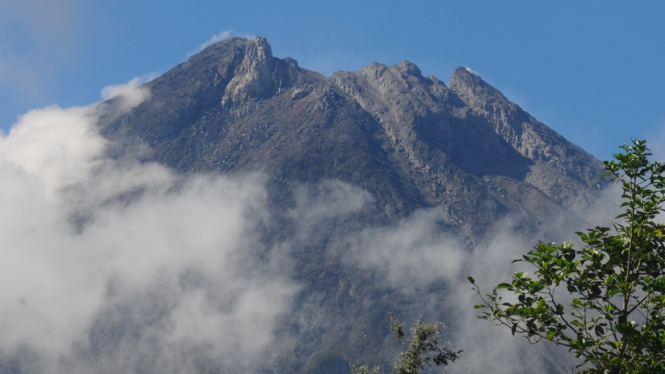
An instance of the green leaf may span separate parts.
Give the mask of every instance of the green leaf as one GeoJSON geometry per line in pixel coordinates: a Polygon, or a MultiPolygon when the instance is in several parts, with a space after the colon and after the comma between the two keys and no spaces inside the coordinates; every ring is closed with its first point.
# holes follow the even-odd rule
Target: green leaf
{"type": "Polygon", "coordinates": [[[665,163],[649,161],[651,154],[644,141],[632,139],[632,144],[622,146],[623,152],[615,155],[615,160],[604,162],[606,173],[621,189],[620,212],[609,227],[600,226],[576,233],[585,245],[580,249],[574,249],[570,243],[557,244],[540,242],[520,259],[536,266],[533,279],[521,272],[514,273],[512,283],[500,283],[494,290],[487,304],[492,312],[485,312],[491,323],[509,327],[512,335],[521,334],[534,343],[542,337],[567,347],[580,361],[578,368],[585,367],[583,373],[619,372],[628,374],[665,373],[665,298],[665,225],[656,221],[665,210],[665,163]],[[507,289],[516,292],[519,303],[500,302],[496,289],[507,289]],[[565,307],[560,300],[572,300],[565,307]]]}
{"type": "Polygon", "coordinates": [[[604,330],[600,325],[596,325],[595,328],[595,334],[599,336],[604,335],[605,331],[604,330]]]}
{"type": "Polygon", "coordinates": [[[553,339],[556,334],[556,330],[552,329],[549,329],[547,333],[547,337],[549,340],[553,340],[553,339]]]}

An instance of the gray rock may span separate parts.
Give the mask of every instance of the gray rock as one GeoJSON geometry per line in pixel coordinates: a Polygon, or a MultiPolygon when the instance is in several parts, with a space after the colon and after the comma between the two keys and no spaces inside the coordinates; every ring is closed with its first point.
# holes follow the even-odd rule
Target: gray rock
{"type": "MultiPolygon", "coordinates": [[[[535,232],[554,217],[566,215],[574,228],[581,221],[575,213],[592,203],[606,183],[599,179],[603,164],[538,121],[476,75],[461,67],[452,76],[449,87],[435,77],[423,77],[418,66],[406,61],[390,66],[374,63],[357,72],[336,72],[329,78],[298,66],[296,60],[275,58],[267,41],[259,36],[252,41],[233,37],[214,44],[145,86],[152,92],[150,98],[123,116],[113,115],[114,101],[103,103],[107,113],[99,125],[104,135],[116,145],[111,151],[117,158],[136,146],[149,146],[144,159],[161,162],[182,173],[216,172],[235,175],[257,170],[267,173],[271,211],[283,224],[266,233],[266,241],[276,240],[294,230],[287,213],[294,205],[293,189],[333,179],[360,187],[373,195],[373,203],[343,222],[329,222],[298,254],[293,276],[304,286],[294,315],[285,324],[285,331],[299,336],[291,356],[282,358],[274,372],[295,372],[315,351],[329,350],[350,361],[374,357],[387,347],[383,342],[390,339],[385,311],[417,315],[419,294],[405,295],[385,287],[372,273],[347,265],[329,249],[330,238],[355,230],[396,223],[419,209],[436,207],[442,210],[440,226],[460,236],[470,249],[488,237],[501,219],[511,215],[523,232],[535,232]]],[[[335,368],[325,372],[338,372],[342,366],[337,362],[335,368]]]]}

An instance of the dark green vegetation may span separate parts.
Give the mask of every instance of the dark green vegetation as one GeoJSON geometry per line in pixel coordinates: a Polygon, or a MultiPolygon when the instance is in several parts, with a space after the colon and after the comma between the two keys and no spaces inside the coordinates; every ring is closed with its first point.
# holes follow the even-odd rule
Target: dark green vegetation
{"type": "Polygon", "coordinates": [[[476,308],[485,310],[479,318],[510,328],[513,334],[520,334],[535,343],[545,339],[566,347],[581,360],[581,373],[665,373],[665,248],[664,225],[655,220],[664,209],[665,195],[665,164],[648,161],[650,154],[644,141],[633,141],[633,145],[623,145],[624,153],[616,154],[614,161],[605,162],[606,174],[621,185],[624,210],[609,227],[597,227],[577,234],[584,244],[579,250],[570,243],[539,243],[532,251],[514,262],[525,262],[535,266],[534,277],[520,271],[515,274],[511,283],[501,283],[490,293],[483,296],[473,278],[468,278],[483,301],[476,308]],[[501,296],[501,289],[511,294],[501,296]]]}
{"type": "MultiPolygon", "coordinates": [[[[393,366],[391,373],[398,374],[418,374],[427,367],[432,366],[444,366],[451,362],[456,361],[460,356],[463,350],[457,351],[449,347],[441,347],[439,341],[442,324],[441,322],[431,322],[427,323],[419,320],[412,324],[409,337],[405,341],[405,334],[402,321],[390,315],[391,330],[402,345],[402,350],[399,354],[396,361],[393,366]]],[[[381,373],[381,369],[376,366],[372,368],[366,365],[362,366],[355,366],[351,369],[353,374],[376,374],[381,373]]]]}

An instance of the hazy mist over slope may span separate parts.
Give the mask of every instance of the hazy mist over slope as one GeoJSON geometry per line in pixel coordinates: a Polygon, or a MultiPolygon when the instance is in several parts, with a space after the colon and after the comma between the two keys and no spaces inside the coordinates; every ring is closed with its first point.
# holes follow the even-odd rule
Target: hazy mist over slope
{"type": "MultiPolygon", "coordinates": [[[[279,355],[288,355],[305,331],[284,322],[295,312],[304,285],[293,275],[299,254],[313,243],[318,243],[331,225],[346,220],[377,198],[360,187],[331,178],[315,183],[301,183],[293,192],[294,205],[285,215],[295,229],[268,243],[264,234],[281,223],[267,207],[269,178],[265,172],[239,173],[231,176],[214,173],[181,175],[158,163],[144,161],[140,150],[112,159],[106,152],[110,142],[100,135],[97,124],[100,113],[97,105],[71,108],[50,107],[27,112],[0,141],[1,208],[0,237],[2,241],[0,269],[0,373],[102,373],[213,372],[220,365],[222,372],[249,372],[261,366],[271,368],[279,355]]],[[[394,295],[415,296],[423,303],[412,306],[417,312],[405,318],[441,318],[445,314],[447,339],[457,348],[466,350],[461,361],[448,368],[451,373],[487,371],[506,373],[543,371],[552,364],[543,361],[526,342],[476,320],[472,305],[478,303],[465,278],[471,274],[487,289],[511,276],[510,261],[529,249],[538,240],[574,240],[573,232],[561,232],[568,217],[550,217],[554,223],[532,237],[524,237],[508,215],[485,240],[471,248],[459,234],[448,229],[446,211],[435,208],[419,209],[392,224],[332,233],[325,238],[331,257],[340,258],[345,267],[366,273],[394,295]]],[[[149,99],[149,93],[132,82],[126,86],[105,89],[104,99],[121,94],[119,108],[126,112],[149,99]]],[[[585,218],[592,224],[606,224],[614,205],[617,195],[610,189],[585,218]]],[[[561,363],[557,372],[570,372],[571,363],[561,363]]],[[[324,315],[312,301],[312,315],[324,315]]],[[[390,352],[391,343],[386,340],[384,352],[390,352]]],[[[546,346],[535,348],[551,355],[546,346]]]]}
{"type": "Polygon", "coordinates": [[[231,179],[218,176],[181,178],[155,163],[141,164],[129,159],[113,161],[103,155],[105,142],[95,130],[95,106],[83,108],[47,108],[27,113],[0,143],[3,220],[0,230],[3,239],[0,279],[4,296],[0,305],[2,332],[0,343],[3,373],[16,366],[20,372],[136,372],[145,365],[155,372],[180,372],[209,360],[215,364],[221,359],[245,365],[271,344],[277,319],[289,310],[290,301],[298,288],[282,268],[271,263],[270,256],[255,257],[261,246],[254,232],[269,219],[263,207],[265,196],[259,174],[231,179]],[[96,336],[111,325],[121,330],[108,341],[98,341],[96,336]]]}

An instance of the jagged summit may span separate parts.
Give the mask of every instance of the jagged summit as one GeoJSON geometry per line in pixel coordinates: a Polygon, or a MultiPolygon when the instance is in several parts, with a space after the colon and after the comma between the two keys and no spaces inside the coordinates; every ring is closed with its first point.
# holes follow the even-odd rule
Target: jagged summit
{"type": "Polygon", "coordinates": [[[472,107],[478,107],[496,104],[507,104],[509,102],[501,92],[490,85],[479,76],[466,67],[458,67],[453,74],[450,80],[449,87],[468,105],[472,107]]]}
{"type": "Polygon", "coordinates": [[[422,75],[421,71],[417,65],[406,60],[396,65],[398,66],[396,67],[401,71],[406,74],[412,75],[416,77],[422,77],[422,75]]]}
{"type": "Polygon", "coordinates": [[[258,99],[267,97],[274,93],[277,84],[273,78],[276,62],[272,54],[271,48],[265,38],[256,36],[253,41],[249,42],[246,46],[244,57],[242,61],[236,68],[235,75],[226,88],[226,92],[222,99],[222,105],[227,107],[233,103],[237,103],[250,99],[258,99]]]}
{"type": "Polygon", "coordinates": [[[252,40],[233,38],[220,41],[148,84],[152,97],[127,115],[101,124],[106,136],[128,138],[151,146],[154,158],[185,172],[213,170],[232,172],[248,168],[270,170],[280,179],[299,181],[315,181],[321,178],[338,178],[361,186],[387,199],[378,199],[389,208],[383,212],[391,219],[403,216],[417,207],[432,206],[453,207],[466,190],[478,188],[475,198],[464,203],[464,219],[450,219],[470,237],[481,237],[495,218],[486,207],[495,207],[497,217],[513,210],[513,204],[495,196],[482,178],[502,176],[533,189],[566,209],[587,205],[599,187],[597,180],[601,167],[598,161],[529,115],[477,75],[463,67],[457,68],[448,86],[434,77],[425,78],[416,64],[406,61],[389,66],[375,62],[356,72],[336,72],[330,77],[300,68],[292,58],[274,58],[269,42],[261,36],[252,40]],[[294,168],[293,160],[302,160],[301,169],[294,168]],[[477,213],[468,214],[477,203],[477,213]]]}

